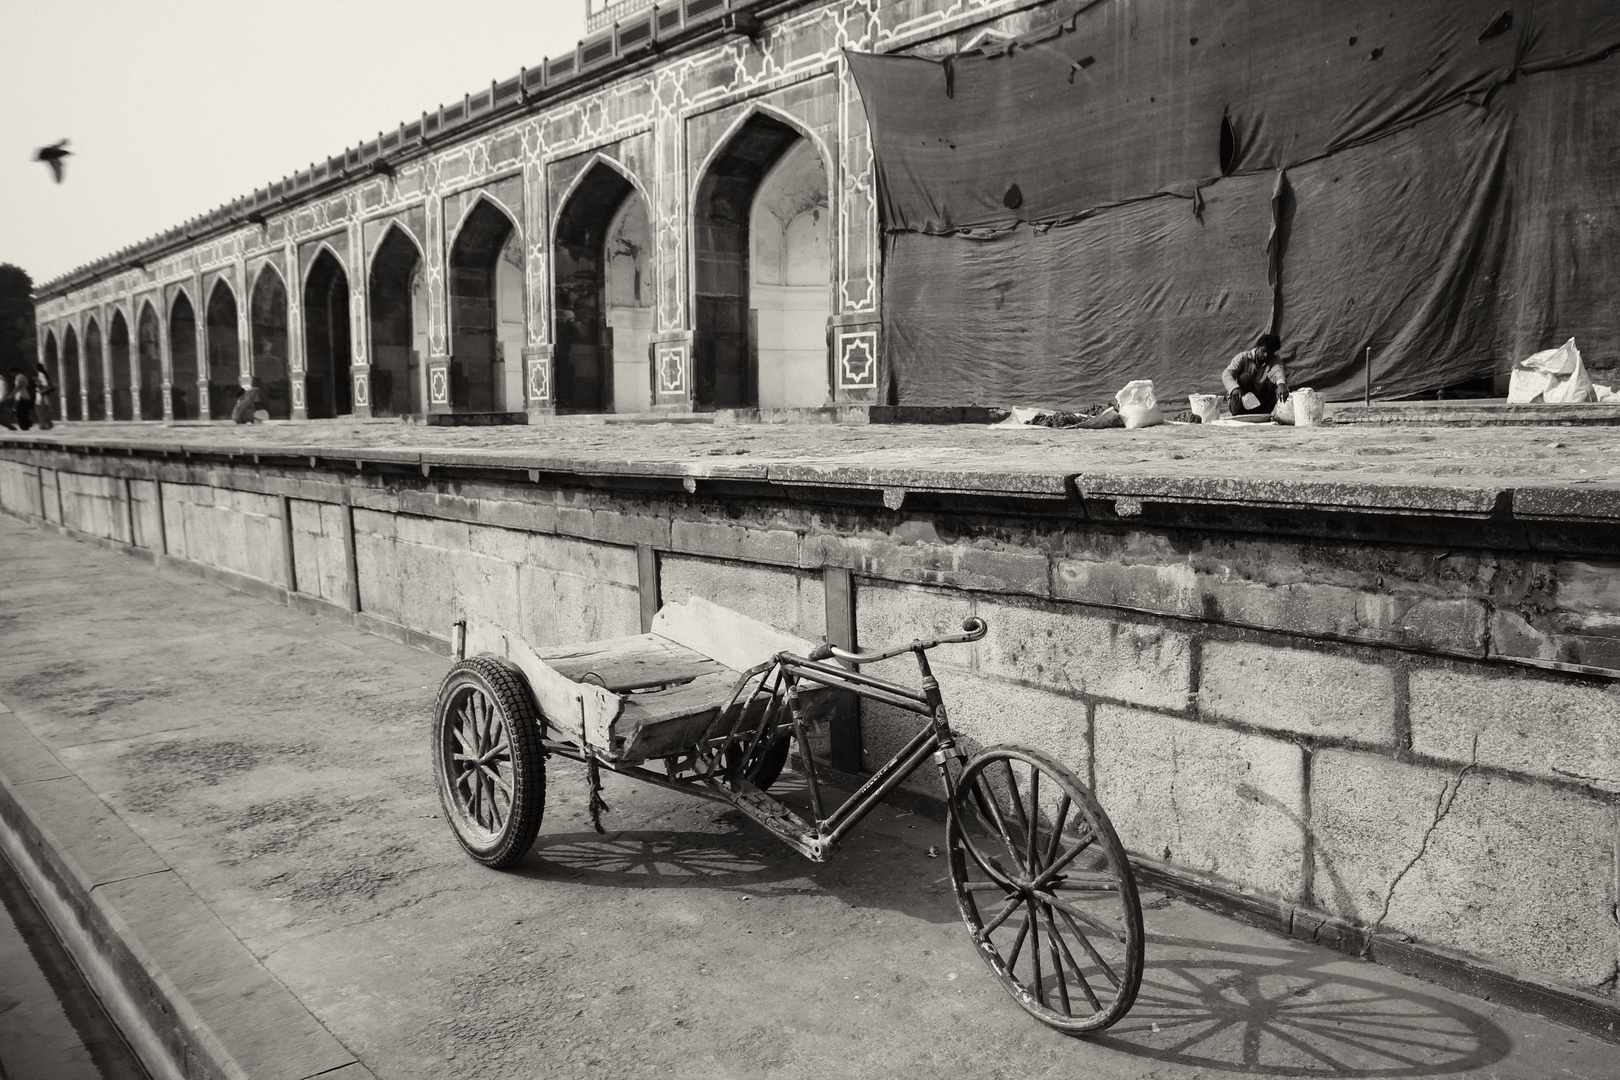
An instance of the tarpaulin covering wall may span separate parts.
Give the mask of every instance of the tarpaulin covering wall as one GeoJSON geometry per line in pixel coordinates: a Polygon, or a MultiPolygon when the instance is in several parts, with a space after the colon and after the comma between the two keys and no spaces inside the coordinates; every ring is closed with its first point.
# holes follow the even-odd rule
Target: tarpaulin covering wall
{"type": "Polygon", "coordinates": [[[1394,6],[1211,0],[1095,1],[1009,47],[940,59],[850,55],[870,120],[889,246],[883,295],[888,346],[900,402],[1074,405],[1106,398],[1128,378],[1151,377],[1168,396],[1214,388],[1221,364],[1262,330],[1276,328],[1295,357],[1292,380],[1341,398],[1360,395],[1364,349],[1373,346],[1375,393],[1402,397],[1505,371],[1513,358],[1575,333],[1598,367],[1620,360],[1613,305],[1598,284],[1620,280],[1620,138],[1616,134],[1616,61],[1601,59],[1620,43],[1620,3],[1413,0],[1394,6]]]}

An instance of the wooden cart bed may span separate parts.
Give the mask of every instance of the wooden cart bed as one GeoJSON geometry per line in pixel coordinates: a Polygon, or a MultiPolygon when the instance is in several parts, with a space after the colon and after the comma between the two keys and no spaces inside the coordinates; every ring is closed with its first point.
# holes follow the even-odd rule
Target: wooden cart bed
{"type": "MultiPolygon", "coordinates": [[[[568,646],[530,647],[522,637],[489,621],[466,618],[466,655],[485,653],[506,659],[521,670],[529,682],[552,737],[581,742],[612,762],[632,763],[684,753],[710,733],[744,672],[783,651],[805,656],[813,643],[695,596],[683,603],[665,605],[656,615],[649,633],[568,646]]],[[[807,687],[801,697],[813,717],[822,717],[833,707],[835,693],[807,687]]],[[[757,722],[758,712],[733,709],[722,725],[727,730],[743,722],[757,722]]]]}

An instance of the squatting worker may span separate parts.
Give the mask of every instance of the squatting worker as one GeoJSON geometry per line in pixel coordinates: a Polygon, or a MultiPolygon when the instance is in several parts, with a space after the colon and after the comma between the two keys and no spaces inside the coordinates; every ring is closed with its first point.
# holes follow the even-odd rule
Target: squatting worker
{"type": "Polygon", "coordinates": [[[1226,389],[1231,415],[1271,413],[1277,404],[1288,399],[1289,393],[1284,365],[1277,355],[1281,340],[1270,332],[1259,335],[1255,347],[1238,354],[1231,360],[1222,373],[1222,381],[1226,389]]]}

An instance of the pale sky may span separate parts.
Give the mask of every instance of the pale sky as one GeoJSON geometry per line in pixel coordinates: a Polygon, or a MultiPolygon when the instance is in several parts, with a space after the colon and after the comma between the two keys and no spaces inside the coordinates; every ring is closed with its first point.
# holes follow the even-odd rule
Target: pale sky
{"type": "Polygon", "coordinates": [[[0,0],[0,261],[22,266],[38,284],[174,225],[431,110],[571,49],[584,32],[584,0],[0,0]],[[35,150],[69,138],[65,182],[56,185],[35,150]]]}

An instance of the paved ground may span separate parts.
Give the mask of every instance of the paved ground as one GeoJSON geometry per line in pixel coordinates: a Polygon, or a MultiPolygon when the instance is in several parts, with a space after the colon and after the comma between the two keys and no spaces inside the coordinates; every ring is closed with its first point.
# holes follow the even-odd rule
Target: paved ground
{"type": "Polygon", "coordinates": [[[427,768],[425,723],[444,660],[0,517],[0,700],[128,826],[352,1055],[380,1078],[538,1076],[1180,1078],[1224,1076],[1592,1078],[1620,1076],[1615,1046],[1319,948],[1274,937],[1166,897],[1148,894],[1148,974],[1137,1008],[1105,1038],[1067,1039],[1028,1020],[983,969],[953,908],[942,860],[928,857],[941,828],[919,816],[880,810],[830,865],[810,865],[733,812],[609,777],[609,836],[589,831],[578,767],[555,762],[540,843],[514,873],[489,872],[463,857],[440,819],[427,768]]]}
{"type": "Polygon", "coordinates": [[[601,418],[569,417],[531,426],[428,428],[397,421],[278,423],[244,426],[215,423],[125,423],[61,424],[48,433],[3,433],[7,439],[35,437],[51,441],[261,447],[488,449],[615,461],[682,461],[763,464],[812,461],[889,467],[915,463],[969,469],[1151,474],[1157,476],[1234,476],[1253,479],[1317,479],[1341,482],[1440,482],[1497,481],[1620,484],[1620,427],[1395,428],[1376,425],[1342,425],[1300,429],[1270,425],[1244,427],[1171,425],[1139,430],[1059,430],[958,425],[719,425],[684,423],[604,423],[601,418]]]}

